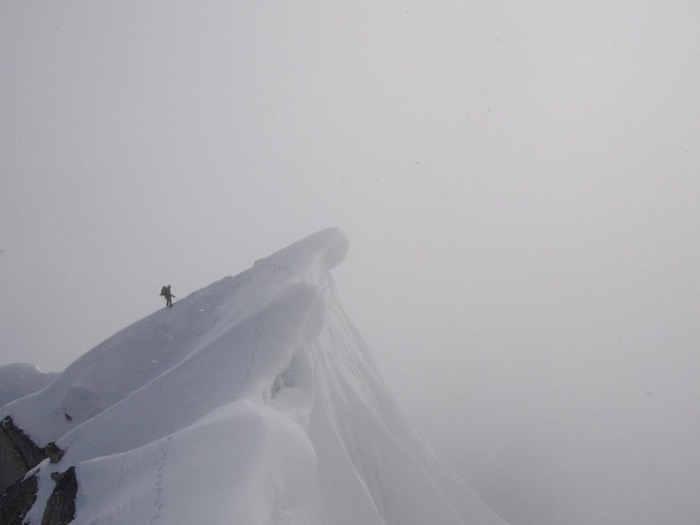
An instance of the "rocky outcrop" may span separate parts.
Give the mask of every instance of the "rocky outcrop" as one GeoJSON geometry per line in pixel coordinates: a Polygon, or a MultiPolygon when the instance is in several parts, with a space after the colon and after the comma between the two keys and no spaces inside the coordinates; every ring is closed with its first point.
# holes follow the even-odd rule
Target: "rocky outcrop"
{"type": "Polygon", "coordinates": [[[25,516],[35,502],[38,488],[38,482],[37,477],[33,475],[25,479],[20,479],[7,488],[0,498],[0,523],[3,525],[22,525],[25,516]]]}
{"type": "Polygon", "coordinates": [[[0,424],[0,493],[3,493],[13,484],[24,477],[27,472],[36,466],[47,457],[46,452],[35,444],[30,437],[15,425],[11,417],[6,417],[0,424]]]}
{"type": "Polygon", "coordinates": [[[75,502],[78,486],[75,471],[75,467],[70,467],[66,472],[60,473],[53,473],[52,478],[56,481],[56,485],[47,503],[42,520],[41,525],[66,525],[75,519],[75,502]]]}
{"type": "MultiPolygon", "coordinates": [[[[0,424],[0,525],[22,525],[24,518],[36,501],[38,486],[38,480],[36,474],[27,477],[27,473],[47,458],[52,463],[60,462],[64,452],[52,442],[42,449],[34,443],[32,439],[13,423],[12,418],[6,417],[0,424]]],[[[41,525],[66,525],[74,519],[75,509],[75,499],[77,492],[77,482],[74,466],[62,473],[54,473],[52,477],[56,484],[46,506],[41,525]]]]}

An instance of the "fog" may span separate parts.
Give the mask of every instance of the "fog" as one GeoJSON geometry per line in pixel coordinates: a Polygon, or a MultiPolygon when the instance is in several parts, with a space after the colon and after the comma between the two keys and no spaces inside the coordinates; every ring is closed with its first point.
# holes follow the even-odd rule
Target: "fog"
{"type": "Polygon", "coordinates": [[[48,371],[59,370],[117,330],[163,306],[159,287],[169,283],[179,298],[221,277],[247,269],[255,260],[320,229],[339,225],[351,240],[349,257],[334,273],[347,311],[370,345],[392,391],[444,461],[453,466],[495,510],[514,525],[697,523],[700,519],[700,357],[700,241],[700,61],[699,5],[688,1],[538,2],[361,1],[332,6],[314,2],[160,2],[5,2],[0,5],[0,345],[2,362],[29,361],[48,371]]]}

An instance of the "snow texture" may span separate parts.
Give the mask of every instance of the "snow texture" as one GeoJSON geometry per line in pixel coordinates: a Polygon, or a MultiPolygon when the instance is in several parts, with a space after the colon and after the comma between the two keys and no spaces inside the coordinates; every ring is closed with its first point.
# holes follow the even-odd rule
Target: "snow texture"
{"type": "Polygon", "coordinates": [[[485,507],[469,487],[442,466],[390,396],[363,341],[342,310],[330,270],[343,261],[349,245],[343,232],[333,228],[313,235],[255,263],[251,269],[208,286],[122,330],[77,360],[51,382],[28,364],[0,367],[3,401],[21,397],[0,408],[0,419],[8,415],[41,447],[54,440],[67,453],[57,465],[44,461],[39,467],[39,496],[27,519],[37,524],[54,483],[49,474],[75,465],[79,487],[75,525],[185,524],[290,525],[504,525],[503,521],[485,507]],[[25,376],[22,386],[8,383],[18,370],[25,376]]]}
{"type": "Polygon", "coordinates": [[[15,363],[7,365],[0,366],[0,406],[4,405],[14,400],[42,389],[45,387],[59,375],[55,373],[45,373],[39,370],[35,365],[24,363],[15,363]]]}

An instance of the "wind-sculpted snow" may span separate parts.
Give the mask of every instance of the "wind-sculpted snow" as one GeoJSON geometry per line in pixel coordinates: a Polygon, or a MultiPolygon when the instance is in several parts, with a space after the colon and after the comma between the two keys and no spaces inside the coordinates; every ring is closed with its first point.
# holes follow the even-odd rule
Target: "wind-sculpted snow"
{"type": "Polygon", "coordinates": [[[436,459],[389,395],[366,347],[340,306],[330,270],[342,262],[348,249],[347,239],[338,229],[322,231],[257,262],[247,272],[221,280],[128,327],[77,360],[49,385],[0,408],[0,419],[8,416],[42,448],[52,441],[66,453],[56,464],[46,460],[38,467],[39,495],[26,519],[37,525],[55,483],[50,474],[74,466],[79,487],[74,524],[194,523],[252,525],[351,525],[502,524],[461,481],[450,474],[436,459]]]}
{"type": "Polygon", "coordinates": [[[0,407],[19,398],[42,389],[56,378],[58,374],[41,372],[36,366],[25,363],[16,363],[7,365],[0,366],[0,407]]]}

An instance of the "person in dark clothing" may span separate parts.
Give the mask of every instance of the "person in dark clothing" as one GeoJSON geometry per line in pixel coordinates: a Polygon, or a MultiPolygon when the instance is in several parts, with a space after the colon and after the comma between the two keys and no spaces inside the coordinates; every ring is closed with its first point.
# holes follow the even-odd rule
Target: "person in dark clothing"
{"type": "Polygon", "coordinates": [[[162,286],[160,296],[164,297],[166,301],[166,307],[172,307],[172,299],[176,297],[171,292],[171,286],[172,285],[162,286]]]}

